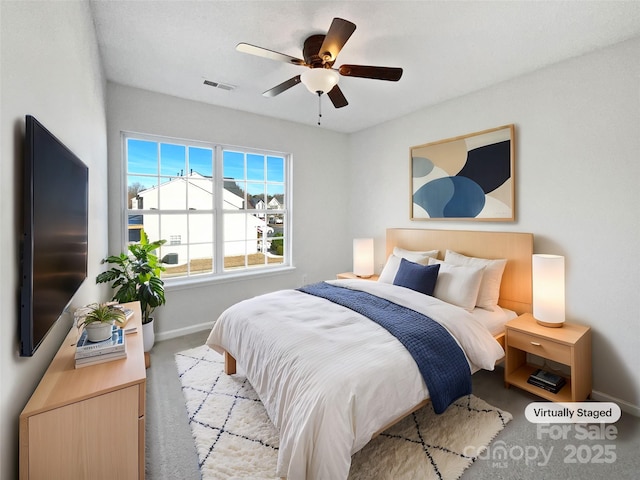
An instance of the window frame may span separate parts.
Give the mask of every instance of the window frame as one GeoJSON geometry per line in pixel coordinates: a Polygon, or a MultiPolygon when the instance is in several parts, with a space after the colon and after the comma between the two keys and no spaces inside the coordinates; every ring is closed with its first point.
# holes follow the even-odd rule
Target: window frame
{"type": "MultiPolygon", "coordinates": [[[[128,208],[128,192],[129,178],[127,148],[127,141],[130,139],[183,146],[187,148],[191,147],[211,149],[213,156],[212,170],[214,190],[214,204],[212,210],[214,227],[213,238],[213,271],[209,273],[192,273],[174,277],[162,277],[167,288],[209,283],[252,277],[268,276],[293,270],[292,225],[293,214],[292,185],[292,154],[278,151],[166,136],[128,131],[120,131],[121,161],[120,224],[122,230],[121,241],[122,251],[127,251],[128,243],[128,216],[135,211],[128,208]],[[224,271],[224,217],[225,213],[223,201],[224,182],[223,169],[223,150],[231,150],[246,155],[251,154],[280,157],[284,159],[283,171],[284,203],[283,208],[275,211],[284,215],[282,236],[285,247],[282,263],[274,265],[248,266],[224,271]]],[[[184,210],[164,209],[139,210],[141,216],[151,212],[156,215],[188,213],[189,208],[187,204],[184,210]]],[[[244,208],[236,214],[271,213],[270,209],[263,210],[244,208]]]]}

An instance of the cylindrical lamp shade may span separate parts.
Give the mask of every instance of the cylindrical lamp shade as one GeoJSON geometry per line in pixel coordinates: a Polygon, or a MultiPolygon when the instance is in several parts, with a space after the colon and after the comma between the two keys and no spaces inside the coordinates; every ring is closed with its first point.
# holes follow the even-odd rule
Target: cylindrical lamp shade
{"type": "Polygon", "coordinates": [[[534,254],[532,258],[533,302],[533,315],[539,324],[549,327],[561,327],[565,320],[565,272],[564,257],[556,255],[534,254]]]}
{"type": "Polygon", "coordinates": [[[371,277],[374,273],[374,240],[371,238],[358,238],[353,240],[353,273],[358,276],[364,278],[371,277]]]}

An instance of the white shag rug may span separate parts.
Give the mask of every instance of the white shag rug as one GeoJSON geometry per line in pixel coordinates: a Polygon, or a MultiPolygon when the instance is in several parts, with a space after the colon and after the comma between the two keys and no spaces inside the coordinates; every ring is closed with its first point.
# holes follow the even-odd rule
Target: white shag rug
{"type": "MultiPolygon", "coordinates": [[[[179,353],[175,356],[190,423],[195,441],[203,480],[224,479],[274,479],[277,459],[279,436],[256,393],[241,372],[231,376],[225,375],[223,357],[205,345],[179,353]]],[[[352,458],[349,480],[390,479],[397,480],[406,479],[441,480],[458,479],[464,471],[512,418],[511,414],[494,407],[472,395],[457,400],[442,415],[436,415],[430,404],[410,415],[374,439],[352,458]]]]}

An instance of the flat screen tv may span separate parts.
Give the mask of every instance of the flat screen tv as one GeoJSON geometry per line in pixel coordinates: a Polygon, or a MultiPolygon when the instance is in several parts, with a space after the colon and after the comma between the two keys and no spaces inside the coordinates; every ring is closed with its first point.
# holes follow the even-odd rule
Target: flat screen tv
{"type": "Polygon", "coordinates": [[[22,250],[22,261],[20,303],[20,356],[32,356],[69,303],[87,275],[88,237],[88,167],[31,115],[26,118],[26,129],[24,155],[24,232],[22,250]]]}

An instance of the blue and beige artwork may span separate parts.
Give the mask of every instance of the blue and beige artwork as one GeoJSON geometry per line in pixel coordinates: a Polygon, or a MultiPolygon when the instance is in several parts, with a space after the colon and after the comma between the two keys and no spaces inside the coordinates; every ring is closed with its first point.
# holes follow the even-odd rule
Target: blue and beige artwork
{"type": "Polygon", "coordinates": [[[511,126],[473,136],[412,148],[412,195],[413,199],[412,218],[416,219],[427,218],[457,219],[466,218],[501,220],[513,220],[512,158],[511,153],[512,130],[511,126]]]}

